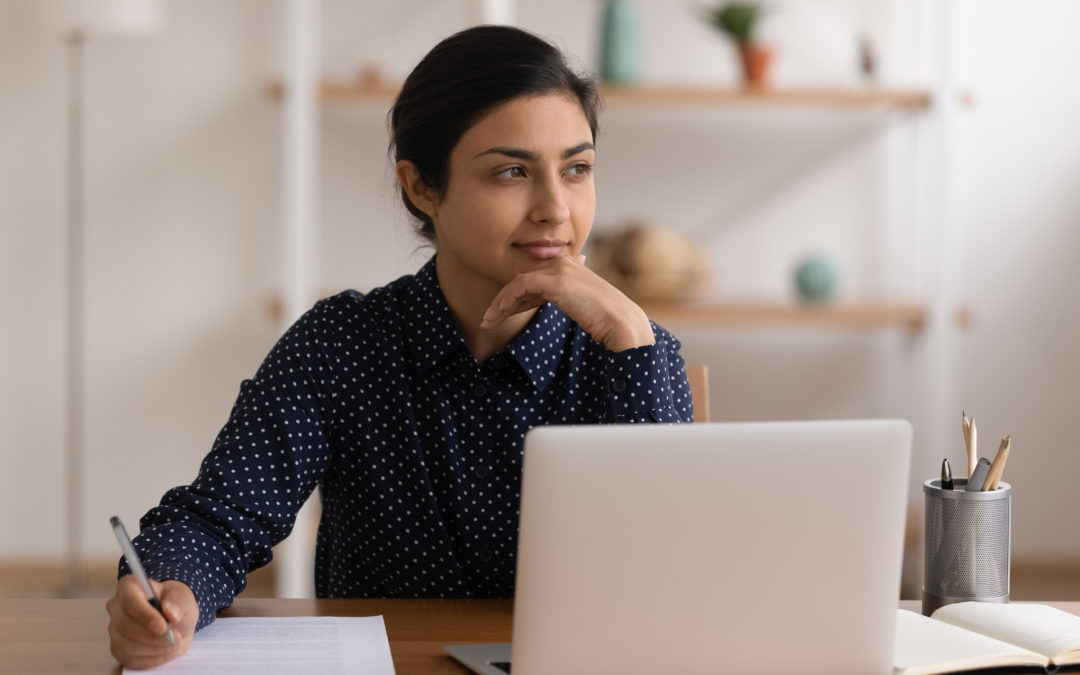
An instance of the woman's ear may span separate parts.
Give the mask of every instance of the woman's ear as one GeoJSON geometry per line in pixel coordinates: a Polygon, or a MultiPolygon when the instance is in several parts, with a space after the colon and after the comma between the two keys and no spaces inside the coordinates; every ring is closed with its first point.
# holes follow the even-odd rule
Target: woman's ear
{"type": "Polygon", "coordinates": [[[431,189],[425,182],[414,164],[408,160],[399,160],[396,165],[396,173],[399,181],[413,205],[426,214],[434,223],[437,213],[437,203],[431,189]]]}

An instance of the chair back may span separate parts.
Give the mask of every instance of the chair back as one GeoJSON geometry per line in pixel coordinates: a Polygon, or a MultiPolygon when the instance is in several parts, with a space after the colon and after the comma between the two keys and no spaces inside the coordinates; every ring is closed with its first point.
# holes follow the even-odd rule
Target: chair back
{"type": "Polygon", "coordinates": [[[685,365],[694,408],[693,422],[697,423],[708,422],[710,417],[709,412],[708,366],[704,364],[685,365]]]}

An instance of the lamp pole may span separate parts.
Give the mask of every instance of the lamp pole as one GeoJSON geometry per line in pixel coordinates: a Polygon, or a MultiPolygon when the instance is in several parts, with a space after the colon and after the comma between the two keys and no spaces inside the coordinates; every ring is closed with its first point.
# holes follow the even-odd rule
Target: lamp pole
{"type": "Polygon", "coordinates": [[[85,268],[83,240],[84,236],[84,186],[83,182],[84,142],[83,135],[84,103],[84,60],[85,36],[80,30],[73,30],[65,39],[67,51],[67,209],[66,216],[67,224],[65,317],[66,321],[65,354],[66,402],[65,439],[66,470],[65,475],[65,494],[67,562],[67,585],[63,592],[66,597],[79,597],[85,588],[82,531],[85,386],[84,331],[85,268]]]}

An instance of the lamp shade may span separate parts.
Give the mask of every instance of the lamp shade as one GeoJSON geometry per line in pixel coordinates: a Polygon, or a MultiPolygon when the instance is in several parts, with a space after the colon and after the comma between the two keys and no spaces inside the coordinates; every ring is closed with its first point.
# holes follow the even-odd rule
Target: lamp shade
{"type": "Polygon", "coordinates": [[[67,37],[74,34],[96,37],[149,35],[158,32],[164,23],[164,0],[0,0],[0,27],[7,31],[51,37],[67,37]]]}
{"type": "Polygon", "coordinates": [[[470,0],[468,4],[468,24],[473,25],[493,24],[514,25],[514,10],[515,0],[470,0]]]}

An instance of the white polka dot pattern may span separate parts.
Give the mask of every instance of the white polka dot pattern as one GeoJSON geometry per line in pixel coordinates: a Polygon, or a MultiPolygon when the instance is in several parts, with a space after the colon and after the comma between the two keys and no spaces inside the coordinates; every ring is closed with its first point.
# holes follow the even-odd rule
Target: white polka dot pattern
{"type": "Polygon", "coordinates": [[[596,342],[554,305],[546,304],[507,349],[478,364],[467,349],[437,283],[433,259],[418,272],[364,295],[352,290],[321,301],[284,334],[252,380],[243,381],[238,400],[193,483],[169,491],[158,506],[144,515],[135,544],[152,578],[181,580],[193,589],[201,609],[199,627],[204,626],[245,587],[245,573],[270,562],[272,546],[288,536],[299,507],[319,484],[323,507],[316,554],[316,590],[319,597],[508,597],[513,595],[523,437],[535,425],[640,422],[690,422],[693,410],[678,340],[654,324],[656,344],[613,354],[596,342]]]}

